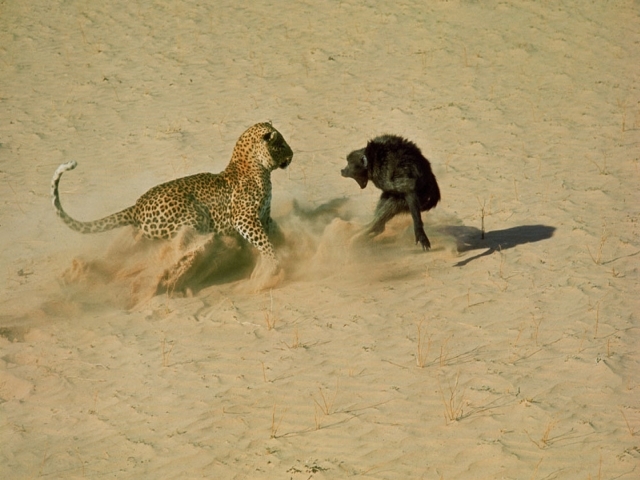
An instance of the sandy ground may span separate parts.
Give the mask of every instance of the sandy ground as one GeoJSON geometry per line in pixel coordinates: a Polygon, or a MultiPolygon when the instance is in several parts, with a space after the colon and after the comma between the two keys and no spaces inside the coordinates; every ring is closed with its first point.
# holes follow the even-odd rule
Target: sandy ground
{"type": "Polygon", "coordinates": [[[640,7],[637,1],[468,1],[334,2],[80,1],[0,2],[0,403],[0,478],[438,479],[634,479],[640,476],[640,316],[639,287],[640,7]],[[60,189],[64,208],[77,219],[94,219],[122,209],[155,184],[192,173],[223,170],[239,135],[252,124],[268,120],[282,132],[295,152],[290,168],[273,174],[273,214],[287,237],[278,251],[286,277],[276,288],[253,293],[248,286],[255,259],[251,250],[236,245],[209,253],[222,263],[201,277],[190,296],[154,295],[153,282],[181,248],[178,242],[135,242],[130,229],[85,236],[70,230],[55,215],[49,199],[50,176],[60,163],[76,159],[80,167],[64,176],[60,189]],[[414,244],[410,217],[397,218],[375,241],[354,244],[351,239],[370,219],[379,193],[340,176],[346,154],[382,132],[403,135],[417,143],[432,162],[444,200],[423,218],[434,249],[424,254],[414,244]]]}

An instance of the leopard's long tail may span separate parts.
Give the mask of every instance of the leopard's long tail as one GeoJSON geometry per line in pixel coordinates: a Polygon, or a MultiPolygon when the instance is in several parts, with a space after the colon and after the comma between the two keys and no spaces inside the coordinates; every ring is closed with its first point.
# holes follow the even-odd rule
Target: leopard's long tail
{"type": "Polygon", "coordinates": [[[57,214],[64,222],[67,226],[76,231],[83,233],[97,233],[128,225],[134,225],[135,221],[133,213],[134,207],[129,207],[119,212],[95,221],[87,222],[78,221],[69,216],[63,209],[60,202],[58,187],[60,179],[63,173],[69,170],[76,168],[78,162],[70,161],[59,166],[54,173],[51,183],[51,192],[52,202],[57,214]]]}

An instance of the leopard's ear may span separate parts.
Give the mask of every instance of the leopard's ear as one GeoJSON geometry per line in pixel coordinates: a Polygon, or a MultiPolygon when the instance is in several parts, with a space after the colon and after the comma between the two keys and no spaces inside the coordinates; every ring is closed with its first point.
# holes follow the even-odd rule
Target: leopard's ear
{"type": "Polygon", "coordinates": [[[368,165],[368,160],[365,154],[364,156],[363,154],[362,159],[362,164],[366,169],[368,165]]]}
{"type": "Polygon", "coordinates": [[[272,132],[267,132],[267,133],[263,135],[263,138],[266,142],[271,143],[275,140],[277,139],[278,133],[277,131],[270,131],[272,132]]]}

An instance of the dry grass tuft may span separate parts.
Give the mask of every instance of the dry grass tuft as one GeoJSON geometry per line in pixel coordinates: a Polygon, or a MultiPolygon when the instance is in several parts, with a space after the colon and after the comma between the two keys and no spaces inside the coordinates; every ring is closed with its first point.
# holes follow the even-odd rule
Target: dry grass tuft
{"type": "Polygon", "coordinates": [[[542,435],[538,440],[534,440],[529,433],[525,431],[525,432],[529,438],[538,448],[542,450],[546,448],[550,445],[551,441],[551,437],[550,436],[553,429],[556,426],[557,422],[556,420],[551,420],[547,425],[542,435]]]}
{"type": "Polygon", "coordinates": [[[636,429],[632,426],[622,408],[623,407],[619,407],[619,409],[623,417],[629,433],[633,438],[636,434],[636,429]]]}
{"type": "Polygon", "coordinates": [[[339,388],[339,378],[336,381],[336,389],[331,400],[324,392],[322,387],[318,387],[319,392],[322,402],[320,402],[314,398],[314,401],[324,415],[331,415],[334,411],[334,406],[335,400],[337,396],[339,388]]]}
{"type": "Polygon", "coordinates": [[[277,433],[286,412],[286,411],[280,416],[279,420],[276,421],[276,410],[277,404],[274,403],[272,414],[270,432],[270,438],[277,438],[277,433]]]}
{"type": "Polygon", "coordinates": [[[448,394],[445,396],[444,390],[440,384],[440,391],[442,400],[444,407],[444,417],[447,425],[451,423],[456,422],[464,417],[464,413],[463,409],[464,405],[464,392],[458,392],[459,380],[459,372],[458,372],[455,379],[454,385],[448,384],[448,394]]]}

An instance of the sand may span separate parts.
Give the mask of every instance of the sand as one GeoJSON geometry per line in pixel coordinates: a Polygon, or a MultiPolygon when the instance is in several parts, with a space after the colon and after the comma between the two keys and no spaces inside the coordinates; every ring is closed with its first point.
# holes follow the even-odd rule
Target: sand
{"type": "Polygon", "coordinates": [[[0,3],[0,344],[0,478],[444,479],[636,479],[640,474],[640,319],[639,283],[640,11],[637,2],[420,1],[386,2],[206,2],[36,1],[0,3]],[[285,277],[274,288],[250,289],[256,257],[251,248],[228,242],[206,252],[186,294],[155,293],[158,277],[184,251],[181,242],[139,242],[129,228],[93,235],[74,233],[56,217],[48,195],[51,176],[60,163],[76,159],[79,168],[64,175],[60,188],[64,209],[80,220],[96,219],[130,205],[152,185],[188,174],[224,169],[238,136],[252,124],[271,120],[295,151],[290,168],[273,172],[273,215],[286,236],[278,251],[285,277]],[[442,203],[422,217],[433,248],[425,253],[415,246],[410,217],[397,217],[376,240],[353,241],[371,218],[379,192],[339,176],[347,154],[383,132],[407,136],[430,158],[442,192],[442,203]]]}

